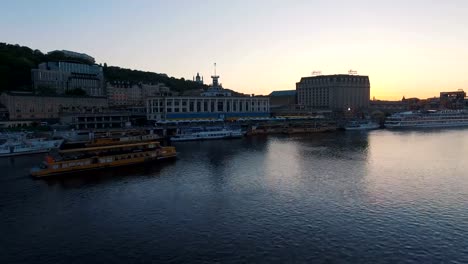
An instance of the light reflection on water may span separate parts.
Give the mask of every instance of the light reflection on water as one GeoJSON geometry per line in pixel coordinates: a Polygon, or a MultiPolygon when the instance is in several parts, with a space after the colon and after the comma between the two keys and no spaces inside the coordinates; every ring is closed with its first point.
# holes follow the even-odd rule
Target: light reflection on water
{"type": "Polygon", "coordinates": [[[2,244],[6,244],[6,263],[17,261],[51,262],[75,260],[102,262],[157,261],[172,262],[312,262],[418,262],[468,262],[468,141],[468,130],[446,130],[346,132],[318,134],[310,136],[273,136],[224,141],[190,142],[176,144],[180,157],[174,162],[91,173],[87,175],[46,180],[33,180],[26,176],[28,168],[40,160],[41,156],[0,159],[0,170],[7,172],[1,180],[0,211],[2,217],[2,244]],[[91,253],[99,249],[100,255],[91,253]]]}

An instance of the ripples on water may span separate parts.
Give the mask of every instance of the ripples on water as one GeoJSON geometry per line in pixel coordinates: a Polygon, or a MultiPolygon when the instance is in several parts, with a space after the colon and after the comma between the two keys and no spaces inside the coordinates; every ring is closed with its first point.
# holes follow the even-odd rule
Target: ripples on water
{"type": "Polygon", "coordinates": [[[402,131],[382,131],[363,133],[335,133],[288,137],[262,137],[228,141],[189,142],[176,144],[181,157],[176,161],[150,166],[132,167],[84,175],[35,181],[27,176],[28,169],[42,159],[42,155],[0,159],[1,178],[0,209],[1,220],[0,259],[1,263],[24,262],[44,263],[59,262],[258,262],[391,263],[468,262],[468,130],[402,131]]]}

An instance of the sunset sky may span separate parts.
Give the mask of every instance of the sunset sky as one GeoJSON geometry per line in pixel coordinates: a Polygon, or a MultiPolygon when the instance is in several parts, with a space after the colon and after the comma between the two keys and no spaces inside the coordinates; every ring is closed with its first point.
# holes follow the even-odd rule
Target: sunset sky
{"type": "Polygon", "coordinates": [[[0,19],[0,42],[24,45],[46,52],[57,49],[64,49],[87,53],[96,58],[98,63],[163,73],[176,77],[190,78],[198,72],[205,76],[205,82],[211,82],[214,61],[223,86],[243,93],[268,94],[274,90],[295,89],[295,83],[315,70],[320,70],[324,74],[347,73],[350,68],[370,77],[371,85],[371,96],[380,99],[400,99],[404,96],[425,98],[439,95],[440,91],[463,89],[468,92],[468,0],[431,1],[413,0],[378,1],[374,0],[334,1],[295,1],[255,0],[219,1],[89,0],[61,0],[53,1],[3,0],[1,4],[2,12],[0,19]]]}

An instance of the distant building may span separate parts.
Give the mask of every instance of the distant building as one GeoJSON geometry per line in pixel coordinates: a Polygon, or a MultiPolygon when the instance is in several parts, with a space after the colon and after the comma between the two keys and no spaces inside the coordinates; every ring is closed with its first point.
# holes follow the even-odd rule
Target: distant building
{"type": "Polygon", "coordinates": [[[296,108],[297,102],[297,95],[296,90],[283,90],[281,91],[274,91],[269,95],[270,99],[270,107],[271,111],[273,114],[285,112],[290,112],[296,108]]]}
{"type": "Polygon", "coordinates": [[[163,83],[159,83],[157,84],[140,84],[142,91],[142,95],[144,99],[151,96],[170,96],[175,94],[163,83]]]}
{"type": "Polygon", "coordinates": [[[215,73],[212,77],[212,85],[198,96],[158,96],[150,97],[146,100],[147,116],[147,120],[173,120],[188,119],[192,120],[209,119],[230,119],[260,117],[270,117],[270,101],[269,97],[263,96],[232,96],[231,92],[223,88],[219,81],[219,76],[215,73]]]}
{"type": "Polygon", "coordinates": [[[78,59],[87,61],[91,64],[93,64],[95,63],[95,59],[91,56],[88,55],[84,53],[80,53],[72,51],[64,50],[56,50],[49,52],[46,54],[50,55],[54,53],[61,53],[66,57],[70,58],[71,59],[77,58],[78,59]]]}
{"type": "Polygon", "coordinates": [[[377,110],[388,113],[401,112],[407,110],[407,105],[402,101],[393,101],[377,100],[374,100],[370,101],[369,109],[373,111],[377,110]]]}
{"type": "Polygon", "coordinates": [[[3,93],[0,97],[0,103],[3,104],[8,111],[9,119],[12,120],[32,120],[57,119],[61,114],[69,112],[98,112],[108,107],[107,99],[104,97],[76,97],[54,96],[41,96],[24,93],[3,93]]]}
{"type": "Polygon", "coordinates": [[[170,96],[168,97],[150,97],[147,101],[147,120],[154,120],[195,119],[223,119],[238,118],[261,117],[270,117],[270,106],[269,97],[262,96],[248,97],[234,97],[226,96],[222,97],[196,96],[170,96]]]}
{"type": "Polygon", "coordinates": [[[206,91],[201,94],[203,96],[215,97],[226,96],[232,96],[232,93],[229,91],[223,88],[222,86],[219,82],[219,75],[216,75],[216,68],[215,70],[215,74],[211,76],[212,80],[212,84],[206,91]]]}
{"type": "Polygon", "coordinates": [[[463,109],[465,106],[465,101],[466,93],[462,90],[457,90],[459,91],[444,92],[440,92],[440,104],[441,108],[450,109],[463,109]]]}
{"type": "Polygon", "coordinates": [[[0,121],[9,120],[9,113],[7,108],[1,104],[0,105],[0,121]]]}
{"type": "Polygon", "coordinates": [[[61,124],[66,124],[76,129],[93,129],[116,128],[122,128],[126,127],[130,125],[130,118],[131,114],[128,112],[100,112],[96,113],[75,113],[65,114],[61,115],[60,120],[61,124]]]}
{"type": "Polygon", "coordinates": [[[341,110],[353,110],[351,111],[366,109],[369,107],[370,93],[370,84],[368,76],[348,75],[343,74],[339,75],[326,75],[306,77],[301,78],[300,82],[296,83],[296,88],[298,99],[298,105],[306,109],[318,109],[341,110]]]}
{"type": "Polygon", "coordinates": [[[202,75],[201,77],[197,71],[197,75],[193,77],[193,81],[198,83],[200,84],[204,84],[203,77],[202,75]]]}
{"type": "Polygon", "coordinates": [[[125,107],[140,106],[144,106],[144,99],[153,96],[169,96],[173,94],[168,87],[161,83],[155,85],[143,84],[133,84],[133,85],[128,82],[114,82],[112,83],[107,83],[106,88],[110,107],[125,107]]]}
{"type": "Polygon", "coordinates": [[[132,85],[127,82],[115,82],[113,83],[107,83],[106,88],[109,106],[110,107],[119,107],[134,106],[143,105],[142,94],[141,88],[137,85],[132,85]]]}
{"type": "Polygon", "coordinates": [[[39,64],[38,69],[31,69],[33,87],[35,91],[39,91],[45,89],[53,90],[57,95],[65,94],[76,89],[81,89],[85,91],[88,96],[105,96],[104,89],[104,82],[103,69],[98,65],[93,64],[95,59],[90,56],[85,54],[68,51],[62,51],[65,55],[69,54],[70,61],[62,61],[46,62],[39,64]],[[74,61],[72,57],[76,57],[89,62],[89,63],[74,61]]]}

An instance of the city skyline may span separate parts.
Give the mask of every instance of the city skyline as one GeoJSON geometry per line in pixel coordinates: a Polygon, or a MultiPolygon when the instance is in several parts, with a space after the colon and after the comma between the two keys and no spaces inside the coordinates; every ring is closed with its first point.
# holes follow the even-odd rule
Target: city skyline
{"type": "Polygon", "coordinates": [[[302,77],[310,76],[312,71],[320,70],[324,74],[343,74],[352,69],[363,75],[369,76],[371,85],[371,98],[390,100],[413,97],[426,98],[436,96],[442,91],[462,89],[467,90],[468,78],[464,72],[468,65],[468,34],[464,28],[468,23],[468,19],[465,15],[468,5],[465,1],[428,2],[423,1],[380,3],[369,1],[296,1],[292,2],[272,1],[237,1],[233,3],[178,1],[167,3],[159,1],[137,1],[137,5],[126,1],[81,1],[72,5],[71,1],[49,1],[40,2],[18,1],[4,3],[4,9],[9,10],[0,20],[3,26],[0,31],[3,37],[2,42],[27,46],[44,52],[63,49],[86,53],[96,58],[96,62],[121,67],[163,73],[180,78],[190,79],[199,71],[208,83],[215,62],[224,87],[245,93],[267,94],[275,90],[293,90],[302,77]]]}

